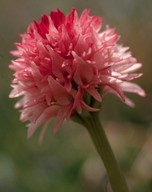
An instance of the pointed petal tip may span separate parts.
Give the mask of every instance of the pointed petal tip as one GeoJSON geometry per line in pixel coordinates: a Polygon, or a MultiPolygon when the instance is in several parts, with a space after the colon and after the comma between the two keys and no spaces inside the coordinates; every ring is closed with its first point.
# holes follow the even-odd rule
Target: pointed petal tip
{"type": "Polygon", "coordinates": [[[36,127],[34,123],[30,123],[30,124],[26,126],[28,127],[27,134],[27,138],[31,138],[35,131],[37,127],[36,127]]]}
{"type": "Polygon", "coordinates": [[[146,97],[146,92],[142,89],[139,94],[140,96],[145,97],[146,97]]]}

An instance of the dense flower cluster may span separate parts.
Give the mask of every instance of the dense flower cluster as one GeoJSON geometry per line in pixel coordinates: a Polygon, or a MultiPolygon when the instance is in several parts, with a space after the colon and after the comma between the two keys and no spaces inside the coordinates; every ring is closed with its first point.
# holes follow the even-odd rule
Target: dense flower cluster
{"type": "Polygon", "coordinates": [[[52,117],[56,117],[56,121],[54,130],[57,131],[64,119],[69,120],[72,115],[76,113],[81,114],[82,110],[95,111],[99,110],[90,104],[87,99],[89,97],[101,103],[104,95],[109,92],[112,92],[118,96],[122,101],[131,106],[134,104],[129,99],[124,96],[124,92],[131,92],[139,94],[141,96],[145,95],[144,91],[136,84],[129,82],[142,75],[134,72],[141,67],[141,64],[137,63],[136,59],[132,57],[130,52],[128,52],[128,48],[117,44],[119,37],[114,29],[107,27],[104,31],[100,32],[102,24],[102,17],[90,16],[89,10],[84,10],[79,18],[78,15],[77,10],[73,9],[66,17],[58,8],[58,10],[51,12],[50,15],[43,15],[40,22],[35,21],[29,25],[26,33],[21,35],[22,43],[16,43],[17,50],[10,52],[18,58],[12,61],[10,68],[14,70],[14,79],[12,83],[13,90],[10,94],[10,97],[16,97],[23,96],[15,106],[21,108],[21,120],[30,122],[28,126],[28,136],[30,137],[41,124],[44,124],[41,136],[42,138],[46,127],[52,117]]]}

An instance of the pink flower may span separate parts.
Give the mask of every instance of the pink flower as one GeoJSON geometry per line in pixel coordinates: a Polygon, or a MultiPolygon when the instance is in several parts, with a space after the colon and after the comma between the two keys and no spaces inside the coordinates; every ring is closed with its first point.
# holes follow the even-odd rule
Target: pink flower
{"type": "Polygon", "coordinates": [[[104,31],[100,32],[102,25],[102,18],[95,16],[90,16],[90,11],[85,9],[79,18],[76,10],[74,8],[66,17],[58,8],[58,10],[51,12],[49,16],[43,14],[40,24],[36,21],[29,25],[26,33],[20,35],[22,42],[20,43],[16,43],[17,50],[10,53],[18,58],[13,61],[9,67],[15,71],[12,83],[13,90],[10,94],[10,97],[17,97],[21,96],[21,98],[15,106],[21,108],[21,120],[30,122],[28,126],[28,136],[30,137],[41,124],[44,124],[40,137],[42,138],[45,132],[46,127],[52,118],[56,116],[56,122],[54,128],[55,133],[65,119],[69,120],[76,113],[81,114],[82,110],[95,111],[100,110],[91,105],[90,99],[93,99],[94,101],[101,102],[106,93],[112,92],[119,97],[122,101],[131,106],[135,105],[129,99],[125,97],[124,92],[130,92],[135,93],[141,96],[145,96],[145,92],[137,84],[129,82],[141,76],[143,74],[134,72],[141,67],[141,66],[128,50],[129,49],[118,44],[117,43],[119,37],[115,31],[115,30],[108,27],[104,31]]]}

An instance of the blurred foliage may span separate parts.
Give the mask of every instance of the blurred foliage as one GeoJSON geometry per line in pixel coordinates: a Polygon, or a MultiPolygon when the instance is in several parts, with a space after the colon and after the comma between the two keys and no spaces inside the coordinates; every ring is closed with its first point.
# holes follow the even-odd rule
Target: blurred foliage
{"type": "Polygon", "coordinates": [[[7,68],[12,58],[9,53],[14,47],[13,43],[19,40],[18,34],[24,32],[28,24],[34,19],[39,19],[43,13],[49,13],[52,9],[61,8],[63,12],[68,13],[72,7],[76,7],[80,12],[85,8],[91,8],[91,13],[104,17],[104,25],[108,24],[112,27],[115,27],[121,36],[120,43],[130,47],[130,49],[139,62],[143,63],[143,67],[141,70],[144,74],[142,78],[137,81],[145,89],[148,96],[144,99],[133,95],[129,96],[136,102],[136,109],[131,109],[120,102],[117,98],[112,95],[106,97],[102,107],[101,118],[112,146],[129,183],[132,192],[152,192],[152,157],[151,153],[152,139],[152,130],[151,126],[152,118],[152,77],[151,79],[152,61],[151,53],[152,47],[152,13],[151,9],[152,5],[152,0],[93,0],[72,0],[74,1],[66,0],[63,1],[59,0],[25,0],[0,0],[0,63],[1,67],[0,74],[0,191],[4,192],[46,192],[50,191],[57,192],[74,192],[79,191],[98,192],[109,190],[104,168],[95,150],[85,129],[71,122],[66,122],[55,137],[52,132],[52,123],[48,128],[46,136],[42,145],[38,145],[38,133],[30,140],[26,138],[26,126],[19,121],[19,112],[13,108],[15,100],[9,100],[8,95],[11,89],[10,84],[12,77],[12,72],[7,68]]]}

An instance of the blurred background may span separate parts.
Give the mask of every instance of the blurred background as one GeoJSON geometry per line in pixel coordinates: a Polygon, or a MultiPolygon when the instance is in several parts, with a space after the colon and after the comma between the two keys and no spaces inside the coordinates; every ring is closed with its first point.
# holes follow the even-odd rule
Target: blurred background
{"type": "Polygon", "coordinates": [[[8,99],[12,77],[12,72],[7,68],[12,58],[9,53],[14,47],[13,43],[20,40],[17,34],[26,32],[27,25],[35,19],[40,20],[40,16],[44,13],[48,14],[52,10],[59,8],[66,14],[74,7],[81,13],[84,8],[90,8],[92,15],[97,15],[104,18],[104,25],[108,24],[112,27],[116,28],[118,33],[121,35],[120,43],[130,47],[133,56],[137,58],[139,62],[143,63],[143,68],[140,70],[144,73],[143,77],[136,81],[139,84],[146,90],[147,94],[146,98],[141,98],[132,94],[129,96],[136,102],[136,108],[132,109],[126,106],[113,95],[109,95],[104,99],[101,115],[101,120],[114,151],[129,184],[131,192],[152,192],[152,85],[152,0],[85,0],[63,0],[25,0],[0,0],[0,192],[7,192],[85,192],[99,192],[110,191],[109,185],[103,165],[96,151],[86,130],[82,127],[72,122],[65,122],[57,135],[53,135],[52,124],[49,125],[46,136],[42,145],[38,145],[38,137],[39,131],[29,140],[26,136],[26,126],[19,121],[19,112],[14,109],[15,100],[8,99]]]}

